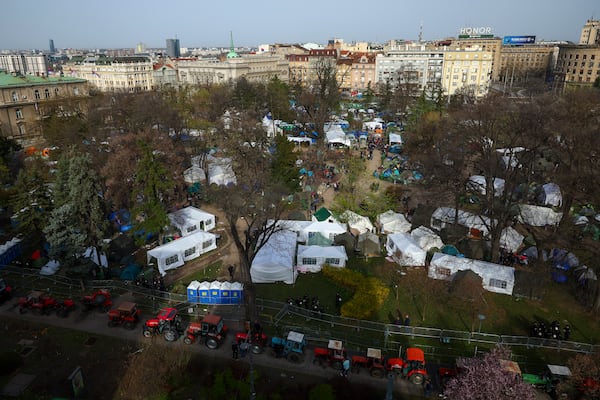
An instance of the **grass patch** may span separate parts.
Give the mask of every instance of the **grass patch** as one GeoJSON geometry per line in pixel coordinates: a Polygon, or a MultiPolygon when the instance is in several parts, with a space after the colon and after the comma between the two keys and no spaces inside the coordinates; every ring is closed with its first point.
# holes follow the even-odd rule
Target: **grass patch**
{"type": "Polygon", "coordinates": [[[172,293],[187,295],[187,287],[191,282],[195,280],[200,282],[205,281],[215,281],[218,277],[223,275],[224,267],[222,261],[218,261],[214,263],[207,266],[207,267],[186,276],[174,284],[171,290],[172,293]]]}

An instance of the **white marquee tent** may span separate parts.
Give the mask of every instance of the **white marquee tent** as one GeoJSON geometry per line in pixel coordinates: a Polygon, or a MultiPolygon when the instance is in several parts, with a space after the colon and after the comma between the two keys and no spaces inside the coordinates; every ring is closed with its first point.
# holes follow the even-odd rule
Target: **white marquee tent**
{"type": "Polygon", "coordinates": [[[149,263],[155,257],[158,270],[163,277],[167,270],[175,269],[183,265],[187,261],[191,260],[198,257],[202,254],[206,253],[217,248],[216,243],[216,235],[202,231],[198,231],[192,234],[170,242],[152,249],[147,252],[147,262],[149,263]]]}
{"type": "Polygon", "coordinates": [[[350,210],[347,210],[339,216],[341,221],[346,221],[351,231],[355,231],[361,234],[374,231],[374,227],[368,217],[362,216],[350,210]]]}
{"type": "MultiPolygon", "coordinates": [[[[456,211],[454,208],[440,207],[433,212],[430,223],[430,226],[434,229],[438,231],[445,228],[447,224],[452,224],[457,216],[457,223],[470,229],[477,229],[482,232],[483,235],[488,235],[489,233],[488,227],[490,227],[491,220],[485,216],[476,215],[466,211],[458,210],[458,215],[456,215],[456,211]]],[[[493,224],[497,223],[494,219],[493,224]]]]}
{"type": "Polygon", "coordinates": [[[542,186],[542,192],[538,200],[544,205],[548,206],[561,207],[562,205],[562,196],[560,188],[557,184],[553,183],[547,183],[542,186]]]}
{"type": "Polygon", "coordinates": [[[254,259],[250,271],[252,282],[257,283],[266,283],[283,282],[287,284],[294,284],[298,272],[294,267],[294,260],[296,252],[296,247],[297,235],[293,231],[282,230],[274,233],[263,247],[259,250],[254,259]]]}
{"type": "Polygon", "coordinates": [[[539,206],[523,204],[519,206],[519,213],[518,218],[519,222],[532,226],[542,227],[547,225],[554,226],[559,224],[563,215],[561,212],[556,212],[548,207],[539,206]]]}
{"type": "Polygon", "coordinates": [[[458,271],[471,270],[482,278],[483,289],[493,292],[512,295],[515,280],[514,273],[515,269],[511,267],[482,261],[459,257],[441,253],[434,253],[428,269],[428,276],[433,279],[452,280],[458,271]]]}
{"type": "Polygon", "coordinates": [[[402,266],[425,266],[427,252],[419,247],[418,243],[414,241],[410,234],[406,233],[395,233],[387,236],[386,246],[386,250],[389,256],[397,263],[402,266]]]}
{"type": "Polygon", "coordinates": [[[523,242],[524,236],[522,235],[512,227],[505,227],[501,233],[499,244],[500,248],[504,249],[511,252],[517,252],[521,246],[523,242]]]}
{"type": "Polygon", "coordinates": [[[424,226],[420,226],[413,230],[410,234],[412,238],[419,246],[421,248],[427,252],[433,248],[441,249],[445,246],[443,242],[439,235],[438,235],[430,229],[424,226]]]}
{"type": "MultiPolygon", "coordinates": [[[[486,178],[480,175],[474,175],[469,178],[467,185],[467,188],[483,195],[485,195],[487,191],[487,187],[486,178]]],[[[500,196],[504,193],[505,180],[501,178],[493,178],[493,192],[496,197],[500,196]]]]}
{"type": "MultiPolygon", "coordinates": [[[[231,158],[216,157],[209,154],[210,155],[206,155],[206,163],[208,171],[208,178],[209,184],[226,185],[232,184],[234,185],[237,183],[235,174],[233,170],[231,158]]],[[[184,172],[184,179],[187,173],[191,180],[199,177],[200,181],[204,181],[206,176],[205,172],[201,165],[201,156],[196,156],[191,158],[192,167],[184,172]]]]}
{"type": "Polygon", "coordinates": [[[333,241],[336,235],[337,235],[347,232],[347,225],[343,223],[322,221],[311,221],[289,220],[280,220],[276,223],[283,229],[295,232],[298,236],[297,241],[305,244],[314,234],[322,234],[324,237],[333,241]]]}
{"type": "Polygon", "coordinates": [[[297,255],[297,264],[299,272],[320,272],[324,264],[327,264],[333,267],[345,267],[348,258],[344,246],[311,246],[299,245],[297,255]]]}
{"type": "Polygon", "coordinates": [[[379,226],[380,233],[386,234],[390,233],[409,232],[411,228],[411,223],[407,221],[403,214],[389,210],[377,216],[377,222],[379,226]]]}
{"type": "Polygon", "coordinates": [[[215,221],[216,217],[212,214],[192,206],[189,206],[168,214],[168,217],[171,222],[171,224],[180,230],[182,236],[186,236],[198,231],[209,231],[215,227],[216,223],[215,221]]]}

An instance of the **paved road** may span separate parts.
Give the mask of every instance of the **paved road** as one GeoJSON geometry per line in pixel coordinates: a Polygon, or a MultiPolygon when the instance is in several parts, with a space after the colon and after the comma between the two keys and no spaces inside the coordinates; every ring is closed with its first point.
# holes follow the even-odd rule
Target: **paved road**
{"type": "MultiPolygon", "coordinates": [[[[81,312],[77,310],[71,313],[68,318],[59,318],[54,315],[45,316],[35,315],[31,313],[20,314],[14,298],[0,307],[0,318],[10,318],[46,324],[106,336],[135,341],[139,341],[141,347],[150,340],[142,336],[141,324],[135,329],[131,331],[121,328],[110,328],[107,324],[108,319],[105,314],[92,311],[83,318],[81,312]]],[[[307,356],[301,364],[293,364],[284,359],[274,358],[265,352],[251,357],[256,370],[261,370],[261,375],[272,374],[291,379],[301,379],[309,382],[312,376],[315,382],[322,382],[332,379],[339,379],[339,371],[326,367],[326,368],[313,364],[312,351],[309,347],[306,352],[307,356]]],[[[216,350],[211,350],[200,344],[185,345],[181,339],[174,343],[164,342],[159,338],[155,338],[153,342],[168,346],[180,346],[203,355],[208,360],[215,362],[231,361],[231,345],[235,334],[231,334],[220,348],[216,350]]],[[[393,381],[394,398],[411,399],[423,398],[423,391],[421,386],[414,385],[406,380],[396,377],[393,381]]],[[[384,391],[388,386],[388,380],[384,378],[376,378],[369,376],[368,372],[362,370],[359,374],[351,373],[348,378],[350,383],[370,385],[384,391]]],[[[242,329],[242,324],[230,324],[230,329],[235,332],[242,329]]],[[[115,303],[129,299],[126,295],[116,299],[115,303]]],[[[147,315],[142,315],[142,321],[153,316],[147,315]]],[[[249,362],[248,356],[241,362],[249,362]]]]}

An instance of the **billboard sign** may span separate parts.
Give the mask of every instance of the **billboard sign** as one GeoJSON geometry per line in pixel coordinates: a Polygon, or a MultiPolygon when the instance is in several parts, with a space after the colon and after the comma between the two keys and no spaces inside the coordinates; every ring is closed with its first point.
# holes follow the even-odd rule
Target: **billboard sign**
{"type": "Polygon", "coordinates": [[[466,27],[460,28],[459,33],[459,38],[489,38],[493,37],[492,27],[485,27],[466,27]]]}
{"type": "Polygon", "coordinates": [[[535,42],[536,36],[504,36],[503,39],[503,45],[515,45],[534,44],[535,42]]]}

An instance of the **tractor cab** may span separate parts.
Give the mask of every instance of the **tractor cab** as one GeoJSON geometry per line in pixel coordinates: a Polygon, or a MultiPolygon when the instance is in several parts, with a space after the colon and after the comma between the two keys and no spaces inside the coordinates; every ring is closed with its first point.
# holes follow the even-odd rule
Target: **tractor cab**
{"type": "Polygon", "coordinates": [[[314,363],[317,363],[322,366],[330,365],[332,367],[339,370],[342,369],[343,362],[346,358],[346,351],[341,341],[332,339],[329,339],[327,348],[318,347],[314,349],[314,363]]]}
{"type": "Polygon", "coordinates": [[[285,343],[284,350],[287,353],[292,352],[299,353],[303,353],[304,348],[306,344],[304,334],[293,331],[290,331],[288,334],[287,339],[285,343]]]}
{"type": "Polygon", "coordinates": [[[223,317],[212,314],[207,314],[201,321],[201,332],[202,336],[212,335],[221,333],[224,329],[223,317]]]}
{"type": "Polygon", "coordinates": [[[367,348],[366,356],[360,355],[355,355],[351,357],[351,362],[352,368],[355,373],[359,373],[360,369],[364,368],[368,370],[371,376],[378,377],[383,377],[385,373],[384,362],[381,349],[367,348]]]}
{"type": "Polygon", "coordinates": [[[145,322],[143,333],[144,337],[150,337],[155,334],[161,334],[164,336],[165,340],[171,342],[176,340],[183,331],[181,318],[178,314],[177,309],[171,307],[167,307],[160,310],[159,314],[154,318],[150,319],[145,322]]]}
{"type": "Polygon", "coordinates": [[[386,365],[386,369],[401,374],[402,377],[407,378],[414,384],[419,385],[423,383],[427,374],[425,367],[425,359],[423,350],[416,348],[407,348],[401,352],[401,358],[388,358],[386,365]]]}
{"type": "Polygon", "coordinates": [[[270,343],[272,357],[285,357],[291,362],[296,364],[301,363],[304,359],[304,349],[306,345],[305,339],[305,335],[301,333],[293,331],[289,331],[288,335],[284,338],[276,337],[272,337],[270,343]]]}
{"type": "Polygon", "coordinates": [[[211,349],[215,349],[219,347],[224,340],[229,328],[225,325],[222,317],[214,314],[207,314],[201,321],[193,322],[188,325],[187,334],[183,341],[187,344],[191,344],[195,342],[198,337],[202,337],[206,338],[205,343],[206,346],[211,349]]]}

